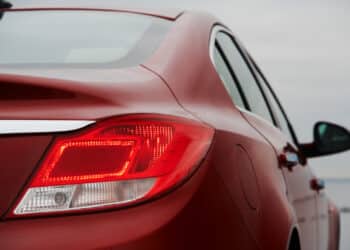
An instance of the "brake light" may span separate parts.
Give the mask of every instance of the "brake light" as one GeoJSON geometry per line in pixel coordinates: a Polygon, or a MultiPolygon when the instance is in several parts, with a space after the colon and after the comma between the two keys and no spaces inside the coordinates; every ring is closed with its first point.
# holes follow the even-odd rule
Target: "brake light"
{"type": "Polygon", "coordinates": [[[156,196],[176,186],[192,173],[208,151],[213,135],[213,129],[195,121],[164,116],[137,115],[110,119],[99,123],[85,130],[75,134],[58,136],[13,212],[14,215],[21,215],[62,212],[86,209],[96,209],[133,204],[156,196]]]}

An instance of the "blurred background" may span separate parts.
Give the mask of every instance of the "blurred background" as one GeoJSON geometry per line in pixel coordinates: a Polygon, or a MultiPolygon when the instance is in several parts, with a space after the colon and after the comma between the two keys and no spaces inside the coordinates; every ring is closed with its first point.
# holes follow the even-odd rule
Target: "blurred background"
{"type": "MultiPolygon", "coordinates": [[[[350,128],[350,48],[350,0],[295,0],[291,1],[261,0],[181,0],[174,1],[166,0],[134,0],[135,5],[149,7],[176,8],[206,11],[220,18],[225,24],[229,26],[245,45],[262,69],[282,102],[301,142],[311,141],[314,122],[322,120],[331,121],[350,128]]],[[[346,250],[350,249],[350,218],[350,213],[345,213],[350,207],[350,153],[344,153],[339,155],[311,160],[310,163],[316,174],[326,180],[327,191],[342,210],[342,226],[341,249],[346,250]]],[[[123,1],[129,5],[131,1],[123,1]]]]}

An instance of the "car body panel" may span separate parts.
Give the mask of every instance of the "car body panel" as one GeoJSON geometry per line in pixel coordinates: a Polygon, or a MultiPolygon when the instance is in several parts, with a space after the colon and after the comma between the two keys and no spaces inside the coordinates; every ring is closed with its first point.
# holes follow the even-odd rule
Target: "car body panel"
{"type": "Polygon", "coordinates": [[[28,119],[37,120],[41,119],[54,120],[96,120],[112,116],[130,113],[147,113],[151,112],[158,113],[171,114],[175,113],[185,116],[189,116],[177,103],[171,92],[158,76],[143,67],[129,68],[131,69],[99,70],[66,70],[62,69],[50,70],[7,70],[8,74],[1,74],[7,69],[0,69],[0,83],[1,81],[0,102],[0,119],[28,119]],[[5,98],[10,94],[15,96],[10,100],[5,98]],[[50,94],[52,95],[50,99],[46,98],[50,94]]]}
{"type": "Polygon", "coordinates": [[[341,231],[340,224],[340,214],[339,210],[333,202],[329,198],[328,201],[329,208],[328,206],[329,221],[328,219],[329,225],[329,233],[327,239],[328,237],[328,249],[331,250],[337,250],[339,249],[340,239],[340,229],[341,231]]]}
{"type": "Polygon", "coordinates": [[[318,229],[318,249],[327,249],[330,241],[331,243],[332,241],[337,242],[336,236],[336,230],[331,230],[329,226],[332,223],[335,229],[338,227],[336,225],[338,220],[335,215],[336,212],[333,212],[333,215],[330,215],[329,211],[329,207],[335,205],[331,205],[329,199],[326,194],[325,190],[321,190],[316,193],[316,214],[318,229]],[[330,221],[333,220],[335,221],[330,221]]]}
{"type": "Polygon", "coordinates": [[[13,220],[0,223],[1,246],[5,249],[109,249],[151,249],[160,250],[165,248],[170,249],[178,249],[209,248],[216,249],[231,245],[241,249],[256,249],[256,245],[249,237],[242,220],[234,212],[238,210],[233,204],[216,172],[204,162],[201,167],[189,181],[175,191],[157,200],[141,205],[120,210],[76,216],[31,219],[23,220],[13,220]]]}
{"type": "MultiPolygon", "coordinates": [[[[317,233],[318,227],[317,223],[316,193],[311,187],[310,183],[314,176],[309,166],[307,165],[298,164],[297,166],[293,166],[293,168],[289,169],[285,166],[281,165],[278,166],[283,173],[288,191],[287,194],[289,201],[295,212],[295,214],[301,235],[300,238],[302,246],[306,249],[314,250],[319,249],[327,249],[325,248],[319,248],[316,244],[318,237],[317,233]]],[[[292,144],[294,142],[289,142],[285,136],[277,129],[273,127],[265,121],[247,112],[243,112],[245,117],[251,125],[257,129],[273,146],[276,152],[277,156],[283,153],[288,144],[292,144]]]]}
{"type": "MultiPolygon", "coordinates": [[[[205,17],[198,13],[190,15],[185,13],[176,23],[175,31],[170,33],[162,47],[158,51],[145,65],[162,76],[169,85],[182,105],[193,114],[213,126],[219,129],[227,122],[229,115],[229,107],[232,102],[223,88],[219,90],[219,84],[212,84],[219,81],[212,72],[209,58],[210,54],[205,52],[210,47],[208,37],[210,37],[211,28],[221,22],[214,18],[205,17]],[[227,115],[224,119],[218,119],[219,113],[227,115]],[[201,31],[193,34],[193,30],[201,31]],[[174,56],[175,53],[181,56],[174,56]],[[226,93],[218,93],[221,91],[226,93]]],[[[290,219],[288,227],[295,227],[302,235],[302,246],[306,249],[326,249],[324,242],[328,242],[324,229],[329,217],[325,215],[327,200],[323,199],[323,204],[319,203],[317,193],[310,188],[310,181],[315,177],[308,165],[296,167],[292,175],[288,169],[279,170],[278,156],[282,149],[287,145],[288,141],[280,131],[251,114],[243,112],[242,113],[248,121],[274,149],[276,162],[270,163],[275,169],[269,172],[278,171],[282,172],[285,180],[281,185],[281,191],[288,189],[288,198],[292,207],[289,212],[290,219]],[[323,220],[323,225],[319,224],[321,216],[323,220]],[[316,210],[323,215],[317,214],[316,210]],[[320,225],[322,228],[320,233],[320,225]]],[[[233,129],[233,127],[228,126],[224,129],[233,129]]],[[[257,173],[258,177],[264,173],[257,173]]],[[[258,153],[254,152],[254,156],[258,153]]]]}
{"type": "MultiPolygon", "coordinates": [[[[292,233],[296,231],[301,238],[304,249],[325,249],[323,243],[317,243],[319,225],[316,210],[319,206],[317,202],[316,193],[308,189],[308,181],[313,176],[308,167],[298,165],[292,173],[280,166],[279,153],[288,141],[278,130],[250,113],[239,109],[235,106],[223,85],[210,58],[210,39],[212,30],[220,21],[206,14],[187,12],[176,19],[172,28],[155,54],[142,65],[127,69],[92,69],[10,70],[0,69],[0,82],[6,82],[18,93],[27,88],[39,88],[42,94],[31,100],[26,99],[23,94],[12,100],[0,101],[0,119],[59,119],[98,120],[113,116],[141,113],[164,114],[189,118],[202,122],[215,129],[215,135],[209,152],[197,171],[178,188],[156,199],[131,207],[88,214],[19,219],[6,219],[0,223],[0,245],[7,249],[114,249],[123,250],[162,249],[288,249],[292,233]],[[49,101],[41,98],[48,93],[46,88],[53,88],[58,97],[49,101]],[[309,193],[312,198],[298,208],[293,202],[297,199],[304,199],[309,193]],[[306,217],[309,224],[306,230],[301,219],[306,217]],[[304,183],[299,187],[299,181],[304,183]]],[[[327,222],[326,234],[333,227],[331,240],[336,238],[336,209],[326,206],[333,219],[327,222]]],[[[73,6],[65,0],[61,7],[73,6]]]]}
{"type": "MultiPolygon", "coordinates": [[[[262,249],[283,249],[289,235],[294,219],[289,207],[286,207],[284,202],[286,189],[283,177],[277,165],[277,157],[271,145],[257,132],[249,125],[240,112],[233,104],[216,73],[209,57],[209,41],[211,29],[218,20],[200,14],[184,15],[178,20],[174,30],[166,39],[164,45],[145,65],[164,77],[167,82],[184,108],[199,118],[217,129],[219,133],[223,133],[225,140],[222,144],[227,146],[226,151],[222,148],[222,152],[234,151],[235,145],[242,145],[252,158],[260,192],[261,208],[259,212],[247,211],[247,204],[241,204],[240,208],[255,240],[261,244],[262,249]],[[279,218],[284,219],[274,229],[273,225],[269,231],[262,230],[264,224],[273,221],[277,214],[281,214],[279,218]],[[270,170],[268,178],[265,174],[267,166],[270,170]],[[271,200],[272,192],[274,193],[275,200],[271,200]],[[274,235],[274,240],[269,240],[270,235],[274,235]],[[192,29],[199,31],[193,34],[192,29]],[[190,37],[185,41],[183,37],[190,37]],[[189,42],[196,45],[191,46],[189,42]],[[275,209],[264,209],[267,207],[275,209]],[[172,54],[177,53],[178,57],[172,54]],[[270,154],[270,158],[265,156],[270,154]]],[[[236,186],[240,179],[229,182],[230,177],[237,175],[239,164],[232,166],[219,164],[214,167],[221,171],[221,176],[227,184],[229,190],[236,190],[233,200],[242,200],[238,196],[241,189],[236,186]]],[[[230,154],[220,156],[228,158],[230,154]]]]}
{"type": "Polygon", "coordinates": [[[4,135],[0,137],[0,172],[1,170],[0,179],[0,218],[6,213],[16,200],[19,193],[20,192],[40,160],[46,149],[51,142],[52,136],[48,135],[36,135],[23,136],[19,135],[15,136],[8,136],[4,135]]]}

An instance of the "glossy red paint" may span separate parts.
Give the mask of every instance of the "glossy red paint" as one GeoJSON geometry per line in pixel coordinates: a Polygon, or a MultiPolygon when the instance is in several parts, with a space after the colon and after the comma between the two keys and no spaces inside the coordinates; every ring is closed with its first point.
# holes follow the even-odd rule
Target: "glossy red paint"
{"type": "Polygon", "coordinates": [[[340,237],[340,229],[341,231],[340,224],[340,214],[339,210],[333,202],[329,200],[329,205],[328,203],[329,209],[328,211],[329,215],[329,240],[329,244],[328,249],[333,250],[337,250],[339,249],[340,237]]]}
{"type": "Polygon", "coordinates": [[[48,135],[32,135],[24,136],[19,135],[15,136],[0,136],[0,163],[1,161],[0,188],[2,189],[0,203],[0,216],[4,215],[17,197],[18,193],[26,183],[29,176],[31,176],[33,169],[38,163],[52,139],[52,136],[48,135]]]}
{"type": "MultiPolygon", "coordinates": [[[[72,215],[19,219],[12,219],[5,215],[0,223],[0,246],[4,249],[114,249],[122,250],[171,249],[288,249],[292,233],[296,232],[299,236],[302,249],[316,250],[336,249],[338,238],[337,228],[339,224],[338,211],[322,192],[316,193],[310,187],[310,181],[314,176],[307,164],[300,164],[291,171],[280,164],[279,156],[289,141],[280,131],[260,118],[239,109],[232,103],[211,61],[209,51],[211,30],[218,20],[205,14],[186,12],[175,20],[173,27],[155,54],[143,65],[127,69],[54,69],[46,70],[22,69],[0,70],[0,82],[17,85],[13,90],[24,88],[38,88],[44,97],[48,88],[56,93],[56,98],[47,100],[36,94],[31,101],[21,96],[5,101],[0,100],[0,119],[91,119],[99,121],[105,118],[129,114],[160,114],[192,119],[215,129],[215,134],[209,151],[194,174],[179,187],[162,196],[140,204],[120,209],[111,209],[94,213],[84,213],[72,215]],[[62,98],[68,93],[71,98],[62,98]]],[[[38,156],[26,165],[18,163],[26,174],[19,176],[7,175],[17,182],[6,202],[0,205],[8,209],[34,170],[51,138],[43,136],[38,156]]],[[[0,148],[10,142],[9,137],[0,142],[0,148]]],[[[8,187],[0,181],[0,191],[8,187]]],[[[5,166],[5,172],[11,173],[10,166],[5,166]]],[[[15,148],[7,153],[13,158],[15,148]]],[[[289,145],[297,151],[297,145],[289,145]]]]}

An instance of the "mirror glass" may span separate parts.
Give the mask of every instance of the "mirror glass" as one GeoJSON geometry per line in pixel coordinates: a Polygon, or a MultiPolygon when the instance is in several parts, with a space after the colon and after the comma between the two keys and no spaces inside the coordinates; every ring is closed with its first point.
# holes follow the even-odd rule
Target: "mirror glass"
{"type": "Polygon", "coordinates": [[[318,122],[315,126],[314,130],[315,144],[318,150],[322,155],[336,153],[345,151],[350,149],[350,134],[348,130],[340,126],[326,122],[318,122]]]}

